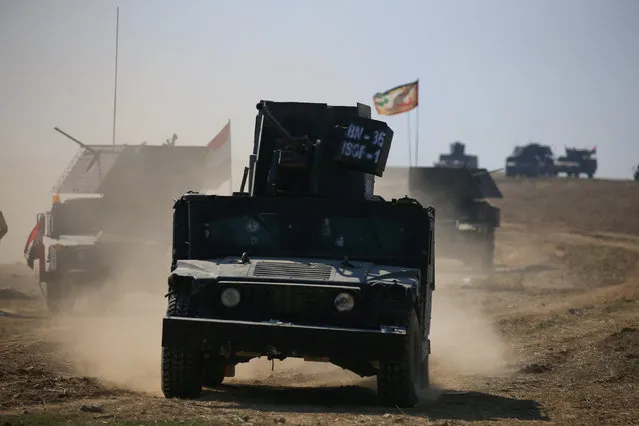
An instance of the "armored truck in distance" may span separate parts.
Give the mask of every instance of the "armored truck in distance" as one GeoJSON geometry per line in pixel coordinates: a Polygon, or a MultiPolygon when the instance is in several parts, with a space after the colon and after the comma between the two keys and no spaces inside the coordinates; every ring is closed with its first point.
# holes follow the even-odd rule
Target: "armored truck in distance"
{"type": "Polygon", "coordinates": [[[437,228],[436,244],[438,257],[454,259],[462,262],[474,272],[489,272],[494,266],[495,230],[500,226],[500,209],[490,204],[488,200],[502,198],[502,194],[492,177],[491,173],[485,169],[424,167],[388,167],[385,175],[380,181],[378,186],[384,189],[383,196],[396,191],[397,182],[407,182],[410,196],[425,204],[433,206],[437,212],[436,224],[437,228]]]}
{"type": "Polygon", "coordinates": [[[474,169],[478,168],[478,158],[474,155],[467,155],[465,152],[465,144],[457,141],[450,144],[450,154],[441,154],[439,157],[439,161],[434,164],[435,167],[462,168],[469,168],[474,169]]]}
{"type": "Polygon", "coordinates": [[[558,174],[563,173],[568,177],[574,177],[579,178],[581,174],[585,174],[589,178],[593,178],[598,166],[596,155],[596,148],[590,149],[583,149],[571,148],[565,147],[565,155],[558,158],[556,164],[556,171],[558,174]]]}
{"type": "Polygon", "coordinates": [[[510,177],[520,176],[529,177],[556,176],[556,172],[554,155],[550,147],[536,143],[531,143],[527,145],[515,147],[512,154],[506,158],[505,176],[510,177]]]}
{"type": "Polygon", "coordinates": [[[75,294],[104,283],[106,279],[131,271],[150,275],[149,265],[156,265],[170,260],[171,234],[171,205],[174,200],[190,189],[218,188],[222,183],[230,179],[230,165],[224,164],[226,159],[215,157],[216,152],[206,146],[146,145],[87,145],[56,128],[61,133],[80,145],[80,149],[53,189],[51,209],[43,214],[45,226],[42,230],[45,260],[39,274],[40,281],[45,284],[48,307],[52,314],[69,308],[75,294]]]}
{"type": "Polygon", "coordinates": [[[234,375],[235,365],[262,356],[272,360],[290,357],[329,362],[364,376],[376,376],[380,401],[384,405],[415,406],[421,390],[429,386],[430,321],[434,275],[434,210],[406,197],[387,201],[374,195],[374,178],[383,174],[394,132],[383,122],[371,119],[369,106],[330,106],[325,104],[261,101],[258,105],[253,152],[239,192],[227,197],[187,193],[174,204],[173,256],[168,283],[168,306],[162,329],[162,389],[165,397],[198,398],[203,386],[211,387],[234,375]]]}

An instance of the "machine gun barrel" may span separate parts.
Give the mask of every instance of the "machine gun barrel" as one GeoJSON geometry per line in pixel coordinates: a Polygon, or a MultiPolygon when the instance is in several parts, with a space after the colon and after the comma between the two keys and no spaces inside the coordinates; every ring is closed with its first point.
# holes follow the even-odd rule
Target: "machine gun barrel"
{"type": "Polygon", "coordinates": [[[490,171],[486,170],[481,171],[477,172],[474,173],[473,176],[479,176],[485,174],[490,174],[488,175],[504,170],[504,168],[498,168],[500,169],[495,169],[490,171]]]}
{"type": "Polygon", "coordinates": [[[281,124],[272,114],[270,110],[266,104],[262,102],[259,102],[256,107],[273,127],[277,130],[286,141],[287,142],[293,142],[294,140],[292,136],[289,133],[281,124]]]}
{"type": "Polygon", "coordinates": [[[90,152],[97,154],[97,151],[92,148],[91,148],[77,139],[62,130],[57,127],[54,127],[54,131],[55,130],[68,138],[90,152]]]}

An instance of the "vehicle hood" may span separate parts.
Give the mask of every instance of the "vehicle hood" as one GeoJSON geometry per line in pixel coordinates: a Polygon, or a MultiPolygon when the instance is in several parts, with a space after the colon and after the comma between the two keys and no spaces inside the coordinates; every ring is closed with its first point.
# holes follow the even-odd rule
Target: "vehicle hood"
{"type": "Polygon", "coordinates": [[[256,257],[251,258],[249,263],[242,263],[239,257],[225,257],[206,261],[202,260],[179,260],[172,274],[203,279],[244,279],[248,281],[258,281],[262,279],[281,279],[285,281],[313,281],[349,284],[382,283],[402,284],[411,287],[416,286],[420,279],[419,269],[375,264],[370,262],[354,261],[348,261],[349,265],[343,265],[344,260],[310,259],[306,258],[290,259],[256,257]]]}

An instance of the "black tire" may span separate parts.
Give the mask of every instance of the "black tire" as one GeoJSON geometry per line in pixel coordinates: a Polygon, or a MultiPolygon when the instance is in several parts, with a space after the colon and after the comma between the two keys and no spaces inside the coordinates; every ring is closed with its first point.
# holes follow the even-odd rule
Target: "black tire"
{"type": "Polygon", "coordinates": [[[401,360],[392,362],[381,362],[377,376],[377,385],[378,397],[381,404],[386,406],[413,407],[418,403],[422,390],[429,387],[428,362],[428,354],[422,359],[423,348],[424,344],[420,325],[413,309],[407,322],[408,336],[405,343],[401,360]]]}
{"type": "Polygon", "coordinates": [[[225,375],[225,369],[226,363],[224,357],[212,357],[205,361],[204,365],[203,380],[203,385],[210,388],[213,388],[219,385],[223,382],[225,375]]]}
{"type": "MultiPolygon", "coordinates": [[[[181,348],[167,347],[162,347],[162,354],[161,372],[162,378],[162,392],[166,398],[194,399],[200,396],[202,388],[203,371],[202,366],[202,356],[201,351],[181,348]]],[[[172,292],[169,296],[167,315],[171,316],[186,317],[192,315],[190,303],[190,296],[184,293],[176,294],[172,292]]]]}
{"type": "Polygon", "coordinates": [[[486,231],[486,233],[482,234],[482,238],[480,250],[479,254],[480,258],[478,266],[483,272],[489,272],[493,270],[494,266],[495,244],[495,233],[494,229],[490,229],[486,231]]]}
{"type": "Polygon", "coordinates": [[[588,172],[588,178],[591,179],[594,177],[594,173],[590,172],[589,174],[588,172]]]}
{"type": "Polygon", "coordinates": [[[50,277],[45,283],[46,285],[46,297],[47,309],[51,315],[58,315],[63,312],[68,312],[72,306],[72,299],[70,293],[70,285],[63,279],[50,277]]]}

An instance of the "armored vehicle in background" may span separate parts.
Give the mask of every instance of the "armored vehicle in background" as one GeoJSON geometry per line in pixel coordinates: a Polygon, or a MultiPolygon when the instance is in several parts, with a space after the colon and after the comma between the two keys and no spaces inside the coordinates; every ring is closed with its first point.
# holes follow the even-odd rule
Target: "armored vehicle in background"
{"type": "Polygon", "coordinates": [[[434,164],[435,167],[462,168],[469,168],[474,169],[478,168],[478,156],[465,154],[465,144],[457,141],[450,144],[450,154],[441,154],[439,157],[439,161],[434,164]]]}
{"type": "Polygon", "coordinates": [[[437,229],[436,244],[438,257],[457,259],[477,272],[489,272],[493,267],[495,243],[495,230],[500,226],[500,209],[488,203],[487,199],[501,199],[502,194],[489,172],[485,169],[422,167],[388,167],[385,175],[378,184],[385,189],[383,194],[397,189],[392,188],[393,182],[408,181],[409,194],[420,202],[434,207],[437,211],[436,225],[437,229]]]}
{"type": "Polygon", "coordinates": [[[585,174],[589,178],[593,178],[598,166],[596,155],[596,148],[590,149],[583,149],[571,148],[565,147],[565,155],[558,158],[556,164],[556,173],[564,173],[569,177],[574,177],[579,178],[581,174],[585,174]]]}
{"type": "Polygon", "coordinates": [[[554,154],[549,146],[543,145],[536,143],[531,143],[527,145],[515,147],[513,153],[506,159],[505,176],[510,177],[520,176],[529,177],[556,176],[557,172],[555,166],[554,154]]]}
{"type": "Polygon", "coordinates": [[[634,168],[634,175],[633,177],[635,181],[639,181],[639,166],[638,166],[634,168]]]}
{"type": "Polygon", "coordinates": [[[186,194],[174,204],[173,256],[168,283],[168,307],[162,330],[162,390],[166,397],[197,398],[203,386],[213,387],[234,374],[236,364],[265,356],[272,360],[293,357],[329,362],[364,376],[377,376],[379,400],[385,405],[411,406],[417,404],[419,392],[429,384],[428,364],[432,293],[434,286],[434,211],[407,197],[388,201],[374,195],[374,175],[382,177],[394,132],[383,122],[370,119],[370,107],[360,104],[354,107],[309,103],[261,101],[257,106],[254,149],[239,192],[229,196],[186,194]]]}
{"type": "Polygon", "coordinates": [[[44,215],[43,243],[45,260],[39,273],[40,281],[46,284],[46,295],[49,308],[52,313],[68,309],[75,294],[105,281],[132,271],[149,275],[154,266],[170,259],[171,203],[189,189],[217,188],[230,178],[230,162],[223,158],[216,158],[216,152],[206,146],[143,145],[87,145],[56,128],[60,132],[80,145],[80,150],[53,189],[52,206],[44,215]]]}

